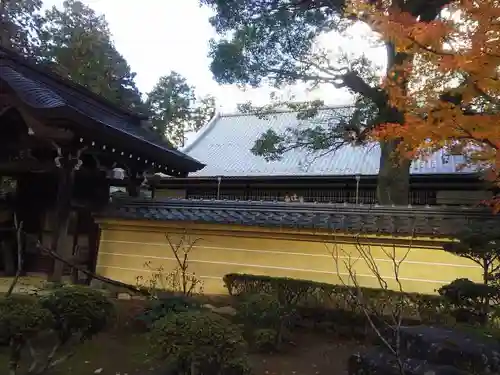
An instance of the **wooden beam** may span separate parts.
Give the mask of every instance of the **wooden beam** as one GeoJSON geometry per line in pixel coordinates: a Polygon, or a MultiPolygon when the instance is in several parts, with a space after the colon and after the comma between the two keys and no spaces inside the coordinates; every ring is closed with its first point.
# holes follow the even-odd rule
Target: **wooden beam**
{"type": "Polygon", "coordinates": [[[57,169],[53,161],[47,161],[43,162],[36,160],[18,160],[16,161],[0,162],[0,174],[9,175],[14,175],[23,173],[34,172],[53,172],[57,169]]]}

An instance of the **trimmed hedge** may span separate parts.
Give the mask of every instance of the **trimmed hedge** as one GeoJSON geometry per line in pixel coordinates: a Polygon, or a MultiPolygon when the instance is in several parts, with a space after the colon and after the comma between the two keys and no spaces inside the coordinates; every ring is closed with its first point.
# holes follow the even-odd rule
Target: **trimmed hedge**
{"type": "Polygon", "coordinates": [[[438,295],[429,295],[414,293],[401,293],[389,290],[370,288],[363,288],[357,289],[353,287],[316,282],[308,280],[258,275],[232,273],[224,276],[223,280],[230,295],[235,296],[263,293],[275,295],[282,304],[295,308],[301,316],[324,314],[329,315],[325,310],[343,311],[358,314],[362,313],[360,303],[379,316],[384,316],[395,303],[403,301],[405,309],[405,314],[409,319],[427,322],[441,322],[449,317],[444,314],[446,310],[446,302],[444,298],[438,295]]]}
{"type": "Polygon", "coordinates": [[[193,374],[193,369],[200,374],[241,375],[248,375],[251,371],[246,357],[247,345],[238,326],[232,323],[227,319],[215,313],[206,311],[183,311],[185,312],[172,313],[165,316],[153,323],[150,335],[150,353],[159,359],[165,360],[168,368],[175,369],[172,374],[193,374]]]}

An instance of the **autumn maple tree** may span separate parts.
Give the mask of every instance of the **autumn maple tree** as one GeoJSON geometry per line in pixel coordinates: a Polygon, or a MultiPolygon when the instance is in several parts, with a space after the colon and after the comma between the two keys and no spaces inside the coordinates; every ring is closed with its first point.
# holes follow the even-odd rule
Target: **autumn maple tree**
{"type": "MultiPolygon", "coordinates": [[[[433,28],[436,21],[441,19],[442,10],[450,4],[450,0],[201,0],[202,4],[210,7],[214,12],[211,22],[219,36],[210,43],[211,69],[217,82],[224,84],[239,84],[257,87],[264,84],[274,86],[279,92],[285,85],[302,84],[312,88],[322,85],[345,90],[353,97],[355,105],[352,111],[338,110],[307,128],[288,127],[284,132],[275,132],[270,129],[257,139],[251,152],[268,160],[278,160],[286,152],[295,148],[306,150],[314,154],[334,152],[347,144],[362,145],[368,143],[367,135],[387,123],[405,124],[405,112],[392,105],[386,88],[381,85],[381,78],[408,65],[410,61],[415,60],[410,51],[398,50],[387,32],[386,41],[380,40],[375,32],[365,37],[374,45],[385,50],[386,62],[383,67],[377,67],[364,53],[352,54],[341,48],[334,55],[318,41],[323,38],[344,38],[357,26],[383,34],[385,25],[389,26],[389,21],[408,14],[413,19],[433,28]]],[[[377,202],[384,205],[405,205],[409,203],[410,160],[398,157],[398,163],[393,162],[401,142],[397,137],[393,139],[379,139],[380,160],[377,183],[377,202]]],[[[306,106],[305,110],[288,105],[294,112],[298,109],[300,118],[314,118],[314,106],[306,106]]],[[[403,78],[399,80],[401,90],[406,91],[408,86],[403,78]]]]}
{"type": "Polygon", "coordinates": [[[391,105],[404,115],[404,122],[383,124],[371,132],[376,139],[398,139],[401,154],[411,157],[419,156],[424,157],[437,150],[444,148],[453,153],[461,152],[466,158],[466,164],[475,165],[487,171],[490,178],[499,181],[500,161],[499,149],[500,145],[500,78],[499,74],[500,60],[500,2],[488,0],[466,0],[452,3],[442,9],[440,16],[430,22],[423,22],[407,12],[399,11],[396,4],[389,8],[363,1],[354,0],[351,5],[353,14],[371,24],[373,30],[379,33],[400,52],[410,56],[401,64],[395,65],[385,78],[384,86],[388,94],[391,105]]]}

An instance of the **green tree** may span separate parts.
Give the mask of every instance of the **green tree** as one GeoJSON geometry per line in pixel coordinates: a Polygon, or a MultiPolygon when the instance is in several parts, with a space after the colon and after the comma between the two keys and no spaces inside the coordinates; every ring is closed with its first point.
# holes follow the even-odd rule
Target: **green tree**
{"type": "Polygon", "coordinates": [[[121,106],[138,111],[144,111],[140,93],[134,82],[135,75],[124,58],[116,49],[112,41],[107,21],[103,15],[99,15],[89,7],[76,0],[68,0],[63,3],[62,10],[54,7],[46,12],[41,37],[41,58],[44,62],[49,63],[56,72],[88,88],[94,92],[121,106]]]}
{"type": "Polygon", "coordinates": [[[482,270],[482,282],[474,282],[468,279],[460,278],[440,288],[438,292],[450,301],[456,309],[457,318],[466,320],[480,318],[481,323],[486,323],[490,314],[492,309],[497,310],[500,294],[500,237],[499,232],[479,225],[475,225],[464,229],[457,236],[459,242],[452,242],[444,245],[444,249],[452,254],[468,259],[475,263],[482,270]]]}
{"type": "Polygon", "coordinates": [[[150,112],[152,125],[153,129],[163,137],[167,138],[174,146],[181,147],[184,145],[186,132],[196,131],[213,116],[215,109],[215,101],[213,97],[209,96],[201,98],[197,98],[193,87],[189,85],[186,79],[176,72],[171,72],[169,75],[161,77],[148,95],[147,104],[150,112]]]}
{"type": "MultiPolygon", "coordinates": [[[[298,132],[292,128],[282,134],[268,132],[256,142],[253,153],[279,159],[279,154],[294,146],[333,151],[346,142],[364,142],[372,129],[387,122],[400,123],[404,122],[404,113],[392,106],[376,72],[377,70],[366,56],[353,56],[342,52],[335,61],[324,51],[320,50],[315,43],[318,37],[329,32],[343,34],[356,22],[365,22],[376,29],[369,19],[353,15],[348,9],[348,3],[343,0],[200,0],[202,4],[212,7],[217,14],[210,20],[221,38],[211,43],[211,69],[217,81],[224,84],[248,84],[256,87],[266,81],[277,87],[298,82],[305,82],[314,86],[320,84],[330,84],[337,88],[346,88],[356,97],[356,105],[349,114],[345,113],[334,122],[340,122],[339,128],[327,122],[326,126],[317,126],[309,132],[298,132]]],[[[397,139],[381,143],[381,157],[377,193],[378,201],[383,204],[407,204],[408,200],[410,161],[405,159],[395,161],[392,157],[399,143],[397,139]]],[[[378,7],[389,12],[395,9],[416,16],[423,22],[432,22],[450,0],[409,0],[402,2],[379,2],[378,7]]],[[[380,44],[385,46],[387,53],[387,69],[382,75],[391,75],[413,59],[412,55],[397,51],[393,43],[380,44]]],[[[305,107],[306,111],[311,117],[314,113],[310,105],[305,107]]],[[[398,84],[406,88],[407,82],[403,79],[399,79],[398,84]]]]}
{"type": "Polygon", "coordinates": [[[204,125],[215,115],[216,109],[216,102],[215,98],[211,95],[207,95],[200,98],[196,101],[193,109],[190,127],[190,131],[196,131],[200,129],[204,125]]]}
{"type": "Polygon", "coordinates": [[[24,55],[35,55],[38,45],[38,36],[42,21],[40,11],[42,4],[42,0],[34,0],[12,1],[2,0],[0,3],[0,42],[1,46],[15,51],[24,55]]]}

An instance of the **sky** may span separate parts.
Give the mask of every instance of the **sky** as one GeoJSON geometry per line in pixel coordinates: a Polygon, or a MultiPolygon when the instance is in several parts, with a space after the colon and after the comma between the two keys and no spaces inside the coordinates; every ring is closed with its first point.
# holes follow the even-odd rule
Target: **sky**
{"type": "MultiPolygon", "coordinates": [[[[242,90],[232,85],[218,85],[213,79],[209,68],[210,60],[208,56],[210,39],[217,36],[209,22],[212,11],[199,6],[199,0],[82,0],[82,2],[94,9],[97,13],[104,14],[109,24],[116,47],[129,63],[133,71],[137,73],[136,82],[141,92],[149,92],[161,75],[167,75],[172,71],[176,71],[185,77],[191,85],[195,86],[197,94],[202,95],[210,94],[215,96],[220,112],[235,112],[236,104],[251,101],[257,105],[267,105],[272,88],[266,87],[248,90],[242,90]]],[[[352,100],[347,91],[324,87],[311,92],[300,86],[290,88],[281,92],[285,97],[293,92],[297,100],[323,99],[328,104],[348,104],[352,100]]],[[[352,39],[339,42],[338,38],[323,39],[323,44],[329,48],[340,44],[355,52],[368,51],[370,56],[378,63],[383,63],[384,54],[379,51],[370,49],[366,40],[366,29],[355,30],[352,39]]],[[[63,0],[44,0],[44,7],[62,6],[63,0]]]]}

